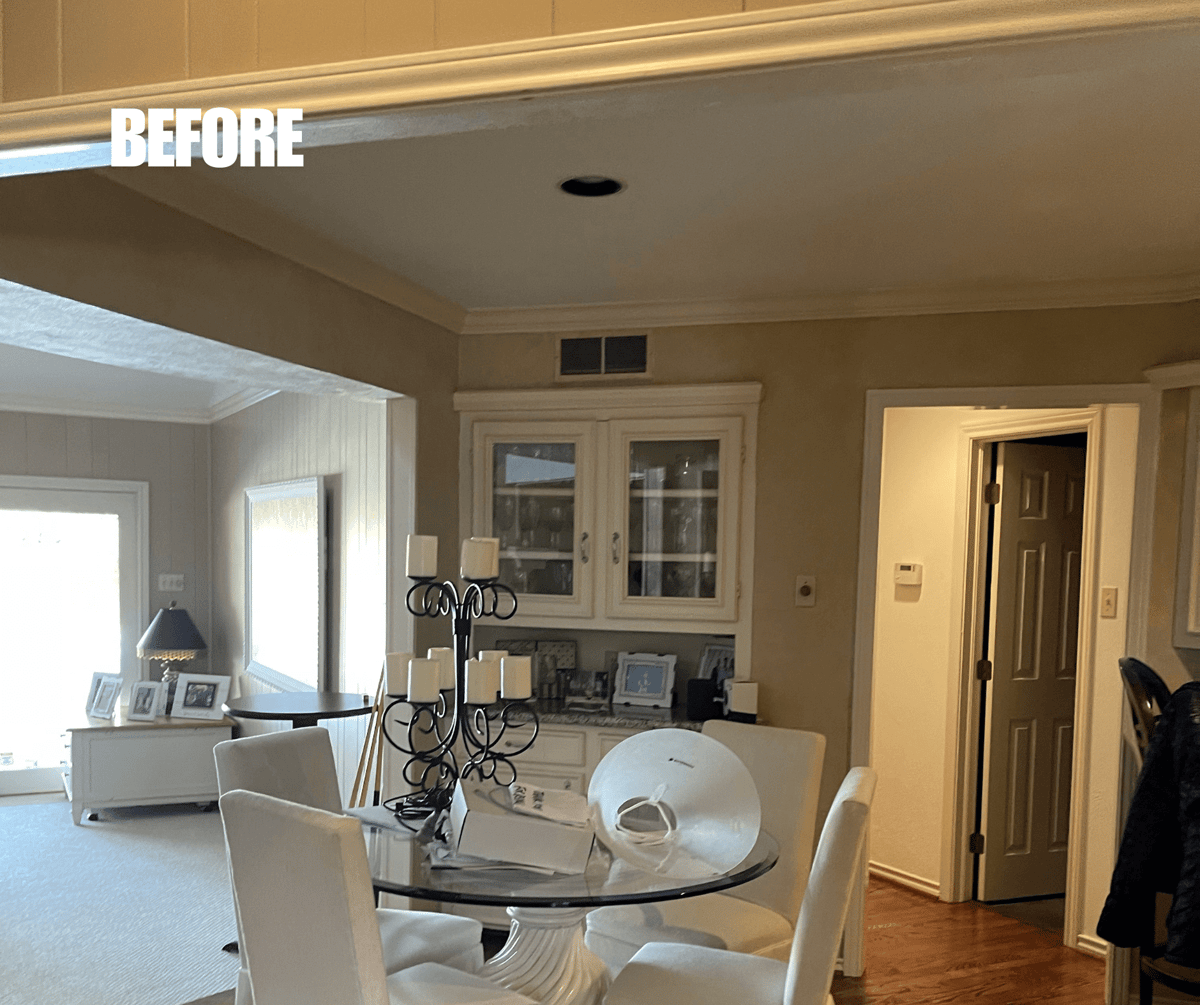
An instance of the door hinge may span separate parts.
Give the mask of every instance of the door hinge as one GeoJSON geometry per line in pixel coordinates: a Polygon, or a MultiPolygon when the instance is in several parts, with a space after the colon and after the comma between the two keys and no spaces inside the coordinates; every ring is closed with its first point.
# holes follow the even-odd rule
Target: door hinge
{"type": "Polygon", "coordinates": [[[983,491],[983,499],[985,504],[990,505],[995,505],[1000,502],[1001,488],[999,483],[991,482],[985,485],[983,491]]]}
{"type": "Polygon", "coordinates": [[[991,681],[993,673],[993,666],[990,660],[982,659],[977,662],[975,669],[977,680],[982,681],[991,681]]]}
{"type": "Polygon", "coordinates": [[[985,845],[984,834],[977,832],[969,836],[968,846],[970,854],[983,854],[985,845]]]}

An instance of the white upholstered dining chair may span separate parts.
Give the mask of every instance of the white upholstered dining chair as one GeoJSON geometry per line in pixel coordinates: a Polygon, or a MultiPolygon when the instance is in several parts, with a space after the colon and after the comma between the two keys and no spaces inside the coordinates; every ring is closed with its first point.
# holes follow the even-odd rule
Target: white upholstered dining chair
{"type": "Polygon", "coordinates": [[[876,778],[873,768],[852,768],[841,785],[822,830],[787,961],[698,946],[651,942],[640,949],[615,979],[604,1001],[608,1005],[833,1005],[830,988],[853,889],[857,879],[876,778]]]}
{"type": "MultiPolygon", "coordinates": [[[[322,727],[305,727],[219,742],[214,749],[219,793],[243,789],[338,814],[344,813],[329,732],[322,727]]],[[[434,962],[472,973],[483,965],[482,924],[474,919],[432,912],[380,908],[376,910],[386,972],[391,973],[425,962],[434,962]]],[[[235,993],[235,1005],[256,1005],[244,952],[235,993]]],[[[239,947],[242,938],[239,918],[239,947]]]]}
{"type": "Polygon", "coordinates": [[[354,818],[243,790],[232,790],[219,797],[239,916],[242,948],[256,1005],[462,1005],[530,1005],[531,1000],[475,975],[430,961],[387,975],[361,824],[354,818]]]}
{"type": "Polygon", "coordinates": [[[649,942],[664,941],[699,945],[786,960],[809,873],[826,739],[818,733],[713,719],[705,722],[701,732],[726,745],[744,762],[756,785],[762,806],[762,826],[781,846],[777,865],[763,877],[729,891],[662,903],[603,907],[588,913],[585,944],[605,962],[614,977],[641,946],[649,942]]]}

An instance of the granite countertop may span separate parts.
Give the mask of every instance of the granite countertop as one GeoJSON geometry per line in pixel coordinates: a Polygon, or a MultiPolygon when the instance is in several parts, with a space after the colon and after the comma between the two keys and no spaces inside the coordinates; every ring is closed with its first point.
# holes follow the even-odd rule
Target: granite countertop
{"type": "Polygon", "coordinates": [[[610,704],[595,710],[567,709],[563,702],[539,700],[535,704],[539,722],[544,725],[555,724],[608,727],[627,729],[680,728],[699,731],[704,723],[688,720],[681,708],[672,708],[670,717],[663,715],[636,714],[618,706],[615,710],[610,704]]]}

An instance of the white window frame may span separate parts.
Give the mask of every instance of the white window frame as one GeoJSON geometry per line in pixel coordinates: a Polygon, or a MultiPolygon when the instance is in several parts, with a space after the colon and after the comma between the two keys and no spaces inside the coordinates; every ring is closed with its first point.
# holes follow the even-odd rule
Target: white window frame
{"type": "MultiPolygon", "coordinates": [[[[66,477],[0,475],[0,508],[58,512],[114,513],[119,517],[120,619],[121,629],[120,672],[124,682],[122,700],[126,699],[133,682],[147,679],[146,662],[136,657],[136,643],[146,628],[149,605],[149,488],[148,482],[66,477]]],[[[68,583],[63,590],[64,603],[86,603],[86,598],[71,598],[68,583]]]]}

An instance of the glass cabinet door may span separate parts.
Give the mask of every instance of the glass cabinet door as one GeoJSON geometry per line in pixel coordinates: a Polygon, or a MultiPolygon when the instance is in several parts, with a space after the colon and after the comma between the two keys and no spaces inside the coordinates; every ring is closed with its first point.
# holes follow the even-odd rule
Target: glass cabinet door
{"type": "Polygon", "coordinates": [[[618,575],[609,592],[613,613],[638,617],[705,618],[731,621],[736,615],[736,512],[740,458],[740,419],[729,419],[646,422],[616,421],[610,423],[610,464],[623,466],[623,473],[613,478],[611,558],[618,575]]]}
{"type": "Polygon", "coordinates": [[[541,423],[531,429],[527,424],[478,423],[475,430],[476,472],[485,481],[481,491],[476,491],[475,533],[500,539],[500,581],[514,590],[519,596],[518,614],[591,614],[592,592],[590,578],[582,568],[590,561],[591,494],[592,434],[591,424],[541,423]]]}

